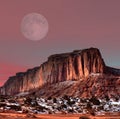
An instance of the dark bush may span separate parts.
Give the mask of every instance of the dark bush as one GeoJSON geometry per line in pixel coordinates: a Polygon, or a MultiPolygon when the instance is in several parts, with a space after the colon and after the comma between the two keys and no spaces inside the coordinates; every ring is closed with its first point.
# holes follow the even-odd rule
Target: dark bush
{"type": "Polygon", "coordinates": [[[57,99],[55,98],[53,98],[53,103],[57,103],[57,99]]]}
{"type": "Polygon", "coordinates": [[[5,99],[0,99],[0,102],[5,102],[5,99]]]}
{"type": "Polygon", "coordinates": [[[92,107],[90,103],[87,103],[87,107],[85,107],[89,110],[93,108],[92,107]]]}
{"type": "Polygon", "coordinates": [[[95,112],[94,109],[90,109],[92,110],[89,110],[89,113],[93,116],[95,116],[95,112]]]}
{"type": "Polygon", "coordinates": [[[33,101],[31,104],[32,108],[33,107],[39,106],[38,105],[37,101],[33,101]]]}
{"type": "Polygon", "coordinates": [[[63,98],[66,100],[70,100],[70,97],[68,95],[64,95],[63,98]]]}
{"type": "Polygon", "coordinates": [[[7,100],[11,103],[15,103],[17,102],[13,99],[7,100]]]}
{"type": "Polygon", "coordinates": [[[95,97],[93,97],[90,99],[90,103],[91,102],[95,105],[100,105],[100,101],[95,97]]]}
{"type": "Polygon", "coordinates": [[[68,111],[69,113],[73,113],[75,111],[73,109],[69,109],[68,111]]]}
{"type": "Polygon", "coordinates": [[[0,103],[0,107],[5,107],[7,105],[4,103],[0,103]]]}
{"type": "Polygon", "coordinates": [[[27,114],[29,111],[24,109],[23,112],[23,113],[27,114]]]}
{"type": "Polygon", "coordinates": [[[68,107],[64,104],[61,105],[62,110],[63,108],[67,108],[68,107]]]}
{"type": "Polygon", "coordinates": [[[44,109],[47,109],[44,107],[39,105],[39,106],[36,107],[36,110],[43,112],[44,109]]]}
{"type": "Polygon", "coordinates": [[[106,101],[109,101],[110,99],[108,95],[105,96],[106,101]]]}
{"type": "Polygon", "coordinates": [[[81,99],[81,103],[86,103],[87,102],[86,99],[81,99]]]}
{"type": "Polygon", "coordinates": [[[21,111],[21,106],[11,105],[9,106],[11,110],[20,111],[21,111]]]}
{"type": "Polygon", "coordinates": [[[47,100],[51,100],[52,99],[51,95],[50,98],[49,96],[47,100]]]}
{"type": "Polygon", "coordinates": [[[25,116],[28,118],[37,118],[34,114],[30,113],[29,113],[25,116]]]}
{"type": "Polygon", "coordinates": [[[32,100],[30,97],[27,97],[25,101],[23,102],[26,104],[30,105],[32,100]]]}
{"type": "Polygon", "coordinates": [[[75,104],[75,101],[72,101],[68,100],[67,104],[68,102],[68,105],[73,106],[71,105],[75,104]]]}
{"type": "Polygon", "coordinates": [[[83,116],[79,117],[79,119],[90,119],[90,118],[86,116],[83,116]]]}

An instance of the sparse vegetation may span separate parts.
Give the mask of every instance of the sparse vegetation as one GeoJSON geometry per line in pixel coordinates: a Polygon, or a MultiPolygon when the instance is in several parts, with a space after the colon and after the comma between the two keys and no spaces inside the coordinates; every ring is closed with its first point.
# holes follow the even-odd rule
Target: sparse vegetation
{"type": "Polygon", "coordinates": [[[95,105],[100,105],[100,101],[95,97],[93,97],[90,99],[90,103],[91,102],[95,105]]]}
{"type": "Polygon", "coordinates": [[[93,116],[100,114],[102,114],[106,112],[118,112],[120,111],[119,106],[120,108],[120,99],[117,99],[117,102],[116,99],[109,99],[109,101],[106,101],[106,98],[102,99],[98,99],[95,97],[90,98],[83,99],[85,98],[76,98],[65,95],[64,97],[58,98],[54,98],[50,97],[47,99],[42,98],[38,97],[36,97],[36,98],[32,96],[26,97],[14,97],[9,99],[5,99],[2,96],[3,100],[0,101],[0,110],[7,111],[14,111],[22,113],[26,113],[43,114],[49,114],[60,113],[64,112],[67,114],[71,113],[72,114],[78,114],[80,113],[89,114],[93,116]]]}
{"type": "Polygon", "coordinates": [[[30,113],[29,112],[26,116],[26,117],[31,118],[37,118],[34,114],[30,113]]]}
{"type": "Polygon", "coordinates": [[[79,119],[91,119],[87,116],[80,116],[79,119]]]}

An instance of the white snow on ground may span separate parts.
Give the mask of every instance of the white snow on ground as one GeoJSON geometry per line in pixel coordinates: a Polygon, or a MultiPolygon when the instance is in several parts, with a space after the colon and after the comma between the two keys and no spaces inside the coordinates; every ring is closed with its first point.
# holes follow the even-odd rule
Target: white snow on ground
{"type": "Polygon", "coordinates": [[[22,92],[16,95],[17,96],[24,96],[29,94],[29,92],[22,92]]]}
{"type": "Polygon", "coordinates": [[[91,73],[90,76],[100,76],[102,74],[100,73],[91,73]]]}
{"type": "Polygon", "coordinates": [[[23,97],[23,101],[25,102],[19,102],[19,100],[20,96],[17,101],[17,98],[13,98],[12,100],[16,102],[14,103],[9,102],[9,99],[5,99],[4,101],[6,102],[0,102],[0,110],[11,110],[11,109],[16,111],[20,113],[23,113],[26,109],[29,112],[43,114],[60,113],[77,113],[75,114],[87,113],[89,112],[89,108],[94,111],[95,114],[100,115],[104,115],[106,111],[107,112],[120,112],[120,98],[117,99],[119,100],[111,99],[108,101],[105,100],[107,99],[99,99],[95,98],[101,103],[98,103],[98,105],[94,104],[95,103],[91,101],[91,99],[81,99],[77,97],[76,98],[70,97],[53,98],[47,99],[36,97],[37,98],[33,97],[26,99],[28,98],[23,97]]]}

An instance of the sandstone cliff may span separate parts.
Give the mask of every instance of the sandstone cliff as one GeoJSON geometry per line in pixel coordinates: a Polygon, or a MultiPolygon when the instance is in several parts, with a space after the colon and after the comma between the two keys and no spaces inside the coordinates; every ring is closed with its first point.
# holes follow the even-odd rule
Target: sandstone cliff
{"type": "Polygon", "coordinates": [[[76,81],[67,81],[61,82],[54,84],[49,85],[41,87],[40,89],[35,92],[35,95],[38,96],[46,98],[47,97],[64,97],[66,95],[73,97],[80,97],[89,98],[93,96],[101,98],[105,98],[107,96],[111,98],[120,97],[120,78],[116,76],[110,75],[112,76],[107,75],[97,74],[92,74],[87,78],[82,80],[76,81]]]}
{"type": "Polygon", "coordinates": [[[59,82],[70,81],[78,81],[82,79],[87,79],[93,72],[93,74],[96,73],[102,74],[107,73],[114,74],[114,72],[108,69],[111,69],[107,67],[106,67],[104,62],[98,49],[94,48],[90,48],[88,49],[80,50],[76,50],[70,53],[59,54],[53,55],[49,57],[47,62],[43,63],[41,66],[31,69],[27,70],[27,72],[23,73],[17,73],[16,76],[10,77],[8,80],[1,89],[1,94],[13,95],[18,93],[33,90],[39,88],[44,85],[50,84],[54,84],[59,82]]]}

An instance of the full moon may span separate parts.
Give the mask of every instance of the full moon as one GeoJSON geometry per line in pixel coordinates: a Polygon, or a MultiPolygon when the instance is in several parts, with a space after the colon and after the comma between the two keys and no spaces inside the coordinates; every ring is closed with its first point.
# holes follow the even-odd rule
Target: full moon
{"type": "Polygon", "coordinates": [[[40,14],[36,13],[31,13],[27,15],[22,19],[21,26],[21,31],[24,36],[28,39],[33,41],[37,41],[42,39],[47,35],[48,31],[48,23],[45,17],[40,14]]]}

